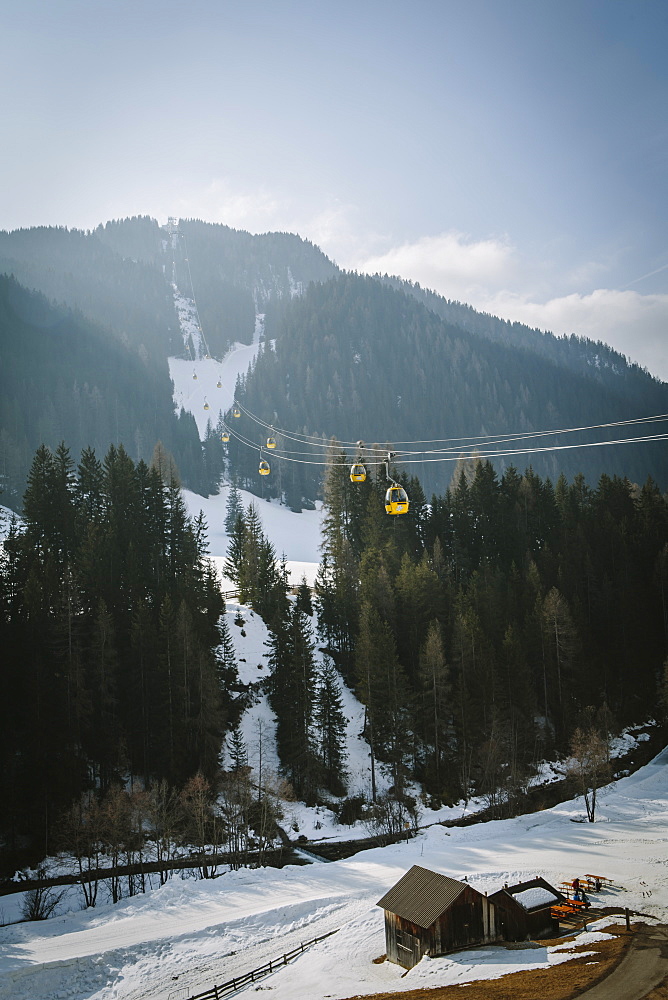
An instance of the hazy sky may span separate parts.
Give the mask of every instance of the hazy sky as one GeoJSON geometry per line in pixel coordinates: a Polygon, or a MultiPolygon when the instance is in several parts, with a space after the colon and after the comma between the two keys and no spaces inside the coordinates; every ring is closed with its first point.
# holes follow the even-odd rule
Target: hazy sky
{"type": "Polygon", "coordinates": [[[0,0],[0,73],[3,83],[0,142],[0,229],[47,224],[83,228],[128,215],[195,217],[257,232],[291,230],[316,243],[343,267],[400,274],[481,309],[557,332],[575,332],[606,341],[668,381],[668,58],[668,1],[654,0],[242,0],[0,0]]]}

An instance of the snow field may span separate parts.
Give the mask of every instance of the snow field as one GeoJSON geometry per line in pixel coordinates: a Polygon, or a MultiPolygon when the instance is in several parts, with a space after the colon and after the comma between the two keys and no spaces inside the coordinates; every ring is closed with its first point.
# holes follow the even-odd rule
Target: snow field
{"type": "Polygon", "coordinates": [[[256,356],[264,329],[264,314],[256,314],[253,342],[249,345],[234,343],[222,361],[204,357],[194,303],[175,291],[175,302],[185,344],[190,334],[199,356],[195,361],[178,358],[169,358],[169,368],[174,387],[174,404],[177,412],[182,408],[193,413],[201,439],[205,438],[208,420],[215,428],[221,410],[224,414],[233,404],[237,376],[246,374],[248,367],[256,356]],[[204,410],[205,399],[209,404],[210,410],[204,410]],[[219,379],[222,384],[221,388],[216,387],[219,379]],[[197,379],[193,379],[193,372],[197,373],[197,379]]]}
{"type": "MultiPolygon", "coordinates": [[[[535,814],[463,828],[432,827],[408,843],[364,852],[346,861],[312,866],[237,871],[208,882],[173,880],[157,891],[93,910],[66,914],[41,924],[22,924],[0,929],[0,999],[47,1000],[60,996],[69,1000],[165,1000],[186,980],[191,993],[250,970],[301,942],[339,926],[338,932],[262,982],[277,1000],[307,1000],[464,982],[552,964],[570,957],[564,947],[519,949],[483,948],[435,959],[425,959],[409,973],[388,963],[372,964],[385,951],[383,913],[374,903],[414,862],[460,879],[464,874],[478,890],[490,892],[504,884],[540,875],[556,886],[565,878],[592,872],[613,878],[616,886],[591,896],[594,903],[627,907],[664,921],[668,918],[668,751],[645,768],[607,788],[601,796],[601,819],[595,824],[578,823],[583,808],[578,799],[535,814]]],[[[575,944],[601,939],[580,935],[575,944]]],[[[606,922],[593,924],[589,931],[598,933],[606,922]]]]}

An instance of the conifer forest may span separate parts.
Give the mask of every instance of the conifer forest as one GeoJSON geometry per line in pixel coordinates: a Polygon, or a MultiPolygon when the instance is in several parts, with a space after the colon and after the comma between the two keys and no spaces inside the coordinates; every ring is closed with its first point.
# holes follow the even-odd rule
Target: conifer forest
{"type": "Polygon", "coordinates": [[[176,843],[216,846],[236,858],[280,844],[280,795],[330,807],[343,823],[384,813],[394,833],[416,818],[418,802],[436,806],[483,796],[493,817],[521,811],[539,762],[570,753],[574,739],[607,735],[668,711],[668,514],[665,434],[644,434],[632,446],[587,448],[587,428],[599,427],[601,444],[614,444],[618,422],[651,421],[668,412],[668,386],[608,347],[577,336],[559,337],[483,314],[397,278],[343,273],[313,244],[284,232],[257,236],[188,219],[170,228],[140,216],[82,232],[46,227],[0,234],[0,490],[10,514],[0,562],[0,865],[5,872],[62,848],[80,854],[102,843],[139,843],[150,828],[158,859],[176,843]],[[385,470],[410,496],[410,511],[397,518],[385,514],[386,476],[372,460],[365,481],[350,481],[351,443],[364,433],[372,455],[410,441],[511,438],[537,431],[544,435],[525,466],[468,452],[457,464],[424,459],[385,470]],[[207,523],[188,516],[181,488],[213,496],[227,488],[225,573],[239,601],[268,628],[267,674],[252,683],[241,682],[217,570],[208,556],[207,523]],[[297,512],[323,504],[322,556],[314,586],[290,587],[283,555],[264,532],[257,504],[241,502],[240,488],[297,512]],[[250,345],[254,359],[199,428],[192,411],[175,405],[169,362],[217,364],[226,352],[250,345]],[[265,695],[274,714],[282,791],[250,766],[240,727],[245,710],[265,695]],[[361,733],[371,772],[368,789],[353,787],[347,768],[343,684],[365,708],[361,733]],[[205,348],[182,330],[176,301],[190,301],[208,338],[205,348]],[[282,428],[308,444],[308,459],[281,462],[282,428]],[[271,476],[257,476],[268,433],[275,434],[271,476]],[[566,429],[575,448],[561,450],[556,436],[566,429]]]}
{"type": "MultiPolygon", "coordinates": [[[[276,718],[282,774],[299,798],[340,810],[360,809],[347,796],[340,681],[349,686],[365,706],[365,734],[373,777],[379,767],[392,774],[391,798],[411,812],[419,786],[432,805],[483,794],[495,816],[519,810],[537,762],[568,750],[574,730],[609,733],[634,720],[663,713],[666,700],[666,589],[668,585],[668,504],[653,480],[639,487],[615,475],[590,486],[582,476],[552,482],[511,467],[499,478],[489,461],[462,464],[451,488],[427,502],[418,479],[396,473],[412,499],[408,516],[390,519],[383,510],[384,482],[351,483],[347,456],[333,444],[324,486],[325,511],[323,557],[314,593],[304,584],[291,599],[284,570],[252,504],[245,511],[231,493],[229,516],[231,537],[226,570],[244,602],[269,625],[269,678],[263,682],[276,718]],[[316,643],[329,652],[328,667],[318,670],[314,656],[316,643]]],[[[120,445],[100,459],[88,448],[76,464],[63,444],[54,452],[42,446],[34,456],[25,496],[23,524],[11,526],[1,567],[2,743],[3,838],[13,852],[28,842],[44,852],[72,836],[72,816],[81,801],[112,801],[129,782],[191,803],[222,789],[234,804],[225,842],[238,833],[238,810],[245,801],[245,830],[259,822],[236,723],[253,692],[239,682],[219,584],[207,558],[206,523],[187,518],[178,483],[159,449],[150,466],[132,461],[120,445]],[[221,771],[220,751],[226,739],[233,762],[221,771]]],[[[201,841],[213,842],[208,826],[201,841]]]]}

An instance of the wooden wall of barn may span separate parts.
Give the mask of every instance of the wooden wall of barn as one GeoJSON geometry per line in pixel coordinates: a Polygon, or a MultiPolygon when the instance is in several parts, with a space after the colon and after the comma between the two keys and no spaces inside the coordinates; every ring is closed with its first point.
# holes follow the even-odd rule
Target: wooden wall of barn
{"type": "Polygon", "coordinates": [[[438,919],[428,928],[422,928],[385,909],[386,944],[388,959],[401,965],[405,968],[412,968],[425,953],[435,956],[465,948],[499,940],[500,936],[497,926],[495,907],[489,899],[468,886],[438,919]]]}
{"type": "Polygon", "coordinates": [[[528,937],[532,939],[558,933],[559,927],[558,921],[552,919],[550,906],[529,912],[510,895],[501,891],[494,894],[490,899],[495,904],[497,912],[497,927],[500,937],[509,941],[519,941],[524,940],[528,937]]]}

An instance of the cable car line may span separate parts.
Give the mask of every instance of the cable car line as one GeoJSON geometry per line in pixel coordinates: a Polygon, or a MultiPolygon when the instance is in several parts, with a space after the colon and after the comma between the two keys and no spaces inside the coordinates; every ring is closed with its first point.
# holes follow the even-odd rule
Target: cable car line
{"type": "MultiPolygon", "coordinates": [[[[668,413],[574,427],[557,428],[534,431],[505,432],[438,439],[403,440],[394,442],[391,451],[379,444],[365,446],[362,441],[341,441],[335,438],[286,430],[264,421],[236,399],[236,387],[233,393],[226,387],[234,402],[228,410],[234,421],[244,416],[264,431],[264,443],[256,444],[226,422],[222,424],[221,441],[226,444],[232,438],[246,447],[259,451],[259,475],[270,475],[270,466],[264,455],[264,449],[270,449],[277,459],[298,464],[324,467],[332,465],[332,447],[355,450],[357,456],[350,467],[349,476],[352,483],[364,483],[367,477],[367,467],[385,467],[385,476],[389,484],[385,497],[385,509],[389,515],[408,513],[410,502],[405,489],[389,475],[393,459],[404,465],[459,461],[463,457],[481,461],[486,460],[577,449],[668,440],[668,431],[604,440],[543,444],[537,443],[542,439],[615,428],[645,427],[668,419],[668,413]],[[279,449],[277,439],[312,449],[307,451],[279,449]]],[[[183,240],[184,260],[186,264],[195,319],[200,337],[199,350],[204,344],[206,360],[212,358],[201,323],[195,295],[185,234],[177,230],[175,235],[183,240]]],[[[175,280],[175,244],[173,240],[172,245],[173,276],[175,280]]],[[[191,339],[191,335],[185,343],[192,361],[191,339]]],[[[220,374],[215,387],[224,388],[220,374]]],[[[206,396],[203,409],[210,409],[206,396]]],[[[192,377],[196,381],[198,376],[195,368],[192,377]]],[[[179,293],[174,279],[173,288],[179,293]]]]}
{"type": "MultiPolygon", "coordinates": [[[[399,449],[394,452],[402,461],[433,461],[433,459],[420,459],[415,456],[441,455],[456,452],[457,458],[464,451],[483,446],[496,445],[531,440],[536,438],[663,421],[668,419],[668,414],[658,414],[649,416],[573,427],[555,428],[529,432],[511,432],[444,439],[428,439],[394,442],[395,448],[397,445],[442,444],[448,446],[440,449],[399,449]]],[[[242,404],[236,402],[236,405],[244,415],[260,426],[296,443],[308,444],[314,448],[327,452],[331,447],[331,440],[317,435],[309,435],[278,428],[258,417],[242,404]]],[[[386,448],[380,445],[365,445],[365,450],[373,454],[382,455],[386,454],[386,448]]],[[[360,443],[335,439],[336,446],[354,448],[360,443]]],[[[524,450],[517,450],[518,455],[533,451],[547,450],[527,446],[524,450]]],[[[563,450],[565,446],[554,445],[554,450],[563,450]]],[[[311,454],[305,452],[293,454],[311,454]]],[[[641,438],[638,440],[652,440],[641,438]]]]}
{"type": "MultiPolygon", "coordinates": [[[[575,450],[581,448],[629,444],[668,440],[668,432],[658,434],[620,438],[608,441],[576,442],[560,445],[550,445],[542,447],[530,447],[514,449],[499,449],[491,451],[482,451],[477,449],[465,449],[456,454],[443,454],[438,457],[427,458],[413,457],[403,457],[397,453],[392,453],[404,464],[455,462],[463,457],[481,461],[489,458],[506,457],[565,450],[575,450]]],[[[332,464],[330,459],[316,460],[292,457],[291,453],[276,450],[275,457],[280,460],[300,464],[324,467],[332,464]]],[[[229,433],[240,443],[260,452],[263,446],[255,443],[236,431],[230,430],[229,433]]],[[[387,464],[386,460],[374,460],[366,460],[366,465],[380,467],[387,464]]]]}
{"type": "Polygon", "coordinates": [[[198,330],[205,349],[205,359],[211,359],[211,353],[203,329],[195,295],[193,282],[185,233],[179,233],[182,239],[185,252],[183,259],[187,266],[192,301],[195,307],[195,312],[198,330]]]}

